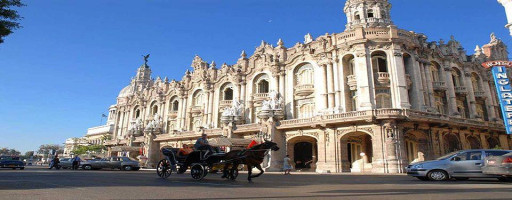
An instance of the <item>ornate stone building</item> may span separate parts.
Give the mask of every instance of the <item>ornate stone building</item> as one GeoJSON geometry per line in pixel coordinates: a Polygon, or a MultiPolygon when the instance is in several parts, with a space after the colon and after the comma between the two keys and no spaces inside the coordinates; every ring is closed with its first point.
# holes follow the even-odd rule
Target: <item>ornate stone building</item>
{"type": "Polygon", "coordinates": [[[288,154],[297,163],[297,167],[322,172],[361,172],[395,173],[404,171],[404,166],[413,161],[432,159],[443,154],[461,149],[498,147],[509,149],[512,140],[505,132],[500,115],[493,83],[489,72],[479,65],[484,61],[504,58],[508,55],[505,44],[493,35],[489,44],[476,48],[474,55],[469,55],[453,37],[448,41],[428,41],[425,35],[397,28],[392,21],[390,13],[391,7],[387,0],[347,0],[344,9],[348,21],[345,32],[321,35],[315,38],[308,33],[304,41],[287,48],[282,40],[278,41],[276,47],[263,41],[250,57],[243,51],[236,63],[218,66],[214,63],[208,63],[196,55],[192,62],[192,70],[187,70],[181,81],[157,78],[151,79],[151,69],[147,62],[140,66],[130,84],[120,91],[116,105],[111,106],[109,115],[114,124],[112,140],[107,142],[112,154],[117,153],[113,149],[131,151],[129,156],[136,156],[141,152],[149,158],[148,165],[154,165],[160,157],[160,148],[167,146],[177,147],[184,143],[193,143],[203,132],[208,133],[210,138],[220,137],[241,138],[268,138],[278,143],[282,150],[270,154],[269,158],[264,164],[267,170],[280,170],[284,156],[288,154]]]}

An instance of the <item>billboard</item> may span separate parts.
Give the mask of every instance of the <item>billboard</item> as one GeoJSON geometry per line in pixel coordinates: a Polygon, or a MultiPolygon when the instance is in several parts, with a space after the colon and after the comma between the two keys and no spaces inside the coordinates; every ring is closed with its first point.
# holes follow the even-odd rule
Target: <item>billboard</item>
{"type": "Polygon", "coordinates": [[[505,127],[508,134],[512,134],[512,89],[510,81],[508,77],[506,67],[512,67],[512,62],[508,61],[491,61],[481,64],[486,68],[492,68],[492,72],[494,79],[495,84],[504,122],[505,127]]]}

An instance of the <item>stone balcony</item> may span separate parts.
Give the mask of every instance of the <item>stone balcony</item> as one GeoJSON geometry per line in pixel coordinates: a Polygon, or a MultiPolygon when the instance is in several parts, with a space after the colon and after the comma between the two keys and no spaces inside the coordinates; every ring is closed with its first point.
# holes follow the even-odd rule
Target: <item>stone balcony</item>
{"type": "Polygon", "coordinates": [[[455,88],[455,92],[458,94],[463,95],[467,95],[467,90],[465,86],[456,86],[455,88]]]}
{"type": "Polygon", "coordinates": [[[223,108],[231,106],[233,101],[231,100],[221,100],[220,103],[220,107],[223,108]]]}
{"type": "Polygon", "coordinates": [[[357,88],[357,80],[355,75],[348,75],[347,78],[347,85],[349,86],[350,90],[356,90],[357,88]]]}
{"type": "Polygon", "coordinates": [[[264,100],[267,100],[269,97],[269,93],[257,93],[253,95],[254,100],[256,103],[260,103],[264,100]]]}
{"type": "Polygon", "coordinates": [[[390,82],[390,74],[387,72],[377,72],[376,74],[375,72],[375,77],[378,83],[383,86],[389,86],[390,82]]]}
{"type": "Polygon", "coordinates": [[[487,98],[485,94],[485,92],[481,91],[475,91],[474,94],[476,98],[487,98]]]}
{"type": "Polygon", "coordinates": [[[314,91],[314,85],[312,84],[302,84],[295,87],[295,95],[300,96],[307,96],[311,95],[314,91]]]}
{"type": "Polygon", "coordinates": [[[444,91],[448,88],[446,88],[446,83],[443,81],[434,81],[432,82],[433,84],[433,89],[436,90],[444,91]]]}
{"type": "Polygon", "coordinates": [[[193,106],[190,111],[192,114],[197,114],[195,115],[202,113],[204,109],[203,108],[202,106],[193,106]]]}
{"type": "Polygon", "coordinates": [[[178,114],[178,112],[176,111],[170,111],[169,113],[169,117],[172,119],[176,119],[178,114]]]}

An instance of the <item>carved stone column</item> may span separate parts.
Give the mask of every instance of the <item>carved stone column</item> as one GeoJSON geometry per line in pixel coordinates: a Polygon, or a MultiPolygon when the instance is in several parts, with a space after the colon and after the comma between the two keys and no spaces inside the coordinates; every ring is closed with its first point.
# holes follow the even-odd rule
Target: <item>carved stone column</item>
{"type": "Polygon", "coordinates": [[[509,150],[510,148],[508,140],[508,136],[504,134],[500,134],[502,135],[499,135],[500,146],[504,149],[509,150]]]}
{"type": "MultiPolygon", "coordinates": [[[[488,81],[484,81],[483,84],[483,89],[487,98],[485,100],[485,104],[488,115],[489,121],[491,121],[497,118],[494,107],[493,98],[493,94],[491,91],[491,87],[490,86],[488,81]]],[[[496,89],[494,88],[492,88],[492,89],[496,89]]]]}
{"type": "Polygon", "coordinates": [[[357,81],[357,87],[358,101],[357,110],[370,110],[373,108],[373,104],[372,104],[374,97],[372,94],[373,84],[373,75],[372,73],[369,55],[368,55],[364,46],[363,45],[357,53],[356,51],[356,56],[354,60],[355,64],[355,73],[357,81]]]}
{"type": "Polygon", "coordinates": [[[489,145],[487,141],[484,133],[479,133],[480,137],[481,145],[483,149],[489,149],[489,145]]]}
{"type": "Polygon", "coordinates": [[[317,145],[318,147],[318,160],[317,165],[316,172],[323,173],[328,173],[335,172],[336,170],[336,158],[335,154],[336,150],[335,139],[335,129],[329,128],[328,128],[323,131],[319,133],[317,145]]]}
{"type": "Polygon", "coordinates": [[[456,97],[455,90],[455,86],[453,82],[451,71],[452,70],[449,66],[445,66],[444,69],[446,83],[447,87],[446,96],[448,99],[449,116],[460,116],[460,114],[457,109],[456,97]]]}
{"type": "Polygon", "coordinates": [[[468,143],[464,133],[460,131],[459,132],[459,138],[461,145],[462,148],[465,149],[471,149],[471,148],[468,143]]]}
{"type": "Polygon", "coordinates": [[[270,151],[270,165],[268,169],[265,171],[271,171],[278,172],[282,170],[283,164],[283,160],[286,154],[285,148],[286,146],[286,140],[284,134],[277,130],[276,127],[276,119],[273,118],[275,117],[271,117],[266,121],[266,125],[267,129],[272,141],[276,143],[280,149],[279,151],[270,151]]]}
{"type": "Polygon", "coordinates": [[[319,71],[318,78],[314,79],[318,81],[318,90],[317,90],[320,96],[319,97],[319,102],[317,99],[318,110],[320,111],[324,111],[327,107],[327,89],[326,91],[327,86],[326,71],[326,66],[323,64],[319,64],[320,66],[319,71]]]}
{"type": "Polygon", "coordinates": [[[145,137],[144,140],[146,157],[148,158],[146,166],[150,167],[151,168],[155,168],[159,160],[160,146],[159,142],[155,142],[154,140],[159,133],[160,129],[157,129],[153,130],[145,130],[144,133],[145,137]]]}
{"type": "Polygon", "coordinates": [[[390,83],[390,87],[392,98],[394,108],[405,108],[407,109],[411,107],[409,101],[409,97],[407,87],[403,57],[402,53],[398,50],[395,50],[391,56],[390,76],[391,81],[390,83]]]}
{"type": "Polygon", "coordinates": [[[207,120],[206,124],[210,125],[214,123],[211,122],[213,122],[212,118],[214,103],[214,92],[212,89],[209,93],[210,99],[209,97],[208,107],[207,120]]]}
{"type": "Polygon", "coordinates": [[[335,107],[334,89],[334,85],[333,66],[332,62],[328,62],[326,68],[327,66],[327,77],[325,80],[327,81],[327,85],[328,103],[328,108],[332,109],[333,108],[335,107]]]}
{"type": "Polygon", "coordinates": [[[416,60],[420,58],[418,58],[413,61],[412,74],[410,75],[413,83],[412,82],[411,95],[412,99],[409,99],[412,107],[413,108],[417,110],[425,111],[426,105],[424,96],[425,90],[426,92],[425,87],[423,84],[422,78],[421,76],[422,72],[420,64],[418,60],[416,60]]]}
{"type": "MultiPolygon", "coordinates": [[[[473,85],[470,76],[471,78],[471,74],[469,72],[465,72],[463,76],[465,86],[466,86],[468,94],[466,97],[468,107],[470,115],[469,118],[476,118],[477,114],[478,115],[476,111],[476,98],[475,98],[473,85]]],[[[483,119],[483,116],[479,116],[482,117],[483,119]]]]}

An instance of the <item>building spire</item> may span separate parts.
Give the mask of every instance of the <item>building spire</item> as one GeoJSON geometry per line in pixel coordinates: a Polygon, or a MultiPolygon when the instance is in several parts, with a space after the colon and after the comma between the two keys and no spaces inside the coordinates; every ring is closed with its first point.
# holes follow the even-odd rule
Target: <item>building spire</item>
{"type": "Polygon", "coordinates": [[[344,11],[347,17],[346,29],[349,30],[359,26],[366,28],[371,27],[386,27],[393,24],[390,16],[391,4],[386,0],[347,0],[345,4],[344,11]]]}

